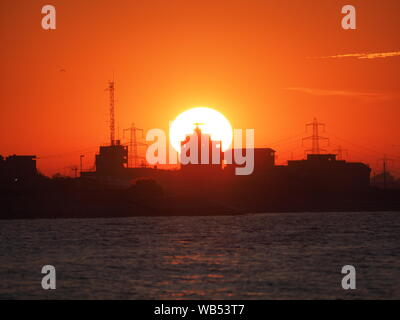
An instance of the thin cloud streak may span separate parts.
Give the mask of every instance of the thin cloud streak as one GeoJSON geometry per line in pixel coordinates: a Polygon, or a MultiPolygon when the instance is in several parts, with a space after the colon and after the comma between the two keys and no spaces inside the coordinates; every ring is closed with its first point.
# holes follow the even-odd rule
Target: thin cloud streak
{"type": "Polygon", "coordinates": [[[357,98],[365,100],[389,100],[397,97],[382,93],[360,92],[340,90],[316,89],[317,88],[294,87],[289,87],[284,90],[294,91],[317,96],[337,96],[342,97],[357,98]]]}
{"type": "Polygon", "coordinates": [[[328,59],[347,58],[368,59],[386,58],[400,56],[400,51],[395,51],[393,52],[373,53],[362,53],[348,54],[334,55],[332,56],[318,57],[314,59],[328,59]]]}

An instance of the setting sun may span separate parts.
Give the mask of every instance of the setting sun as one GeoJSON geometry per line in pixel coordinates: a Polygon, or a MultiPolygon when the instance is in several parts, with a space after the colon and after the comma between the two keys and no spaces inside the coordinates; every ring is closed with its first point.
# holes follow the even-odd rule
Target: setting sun
{"type": "Polygon", "coordinates": [[[203,133],[210,135],[213,141],[222,141],[222,151],[226,150],[230,147],[232,140],[232,128],[230,123],[224,115],[213,109],[206,107],[196,107],[188,110],[180,114],[172,123],[170,129],[170,142],[174,149],[180,152],[181,142],[184,141],[187,135],[192,134],[197,124],[199,124],[203,133]]]}

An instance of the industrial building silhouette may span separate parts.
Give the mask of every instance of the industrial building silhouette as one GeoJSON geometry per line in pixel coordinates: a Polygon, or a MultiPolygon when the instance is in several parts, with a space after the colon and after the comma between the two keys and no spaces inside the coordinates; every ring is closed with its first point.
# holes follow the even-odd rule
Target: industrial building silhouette
{"type": "MultiPolygon", "coordinates": [[[[361,190],[369,187],[371,170],[366,164],[349,162],[337,159],[335,154],[308,154],[306,159],[288,161],[288,165],[275,165],[275,150],[268,148],[254,148],[254,172],[249,176],[235,176],[235,169],[244,165],[233,162],[229,164],[223,164],[224,154],[221,149],[221,143],[217,141],[212,141],[209,135],[201,133],[201,129],[197,126],[192,135],[188,135],[185,141],[182,141],[181,162],[184,154],[187,160],[191,158],[192,162],[181,163],[180,170],[165,170],[154,167],[144,167],[128,168],[128,148],[120,144],[118,140],[113,144],[108,146],[101,146],[99,152],[96,156],[96,170],[92,172],[82,172],[82,178],[89,178],[104,181],[118,180],[128,183],[133,179],[144,177],[150,177],[156,180],[164,181],[168,178],[173,179],[179,178],[191,180],[219,180],[223,182],[230,183],[235,180],[257,180],[257,187],[264,182],[266,184],[283,184],[290,188],[336,190],[346,189],[361,190]],[[197,155],[190,155],[190,150],[187,146],[189,141],[197,140],[197,155]],[[211,155],[216,153],[218,154],[218,163],[211,155]],[[260,178],[265,180],[260,182],[260,178]]],[[[245,149],[239,152],[246,153],[245,149]]],[[[229,150],[233,153],[237,150],[229,150]]]]}
{"type": "Polygon", "coordinates": [[[38,172],[36,166],[36,156],[13,155],[6,158],[0,157],[0,200],[3,204],[0,219],[28,218],[115,217],[142,215],[194,215],[239,214],[252,212],[313,211],[324,211],[400,210],[400,198],[398,190],[386,190],[387,181],[386,168],[383,175],[383,189],[369,187],[371,170],[366,164],[348,162],[332,154],[324,154],[319,142],[328,139],[319,135],[319,128],[325,126],[316,119],[306,127],[312,127],[312,135],[302,140],[313,142],[306,159],[288,161],[287,165],[276,165],[275,160],[276,151],[270,148],[238,149],[223,151],[221,141],[212,141],[211,136],[201,132],[201,124],[195,124],[194,130],[181,144],[181,163],[179,169],[162,169],[156,166],[150,167],[145,161],[138,165],[138,147],[146,144],[137,141],[137,132],[143,133],[143,129],[136,128],[134,124],[129,128],[130,140],[128,147],[115,138],[115,81],[110,81],[107,89],[109,93],[110,144],[101,146],[95,158],[95,169],[91,171],[82,171],[82,159],[85,155],[80,155],[81,167],[80,177],[75,179],[59,176],[49,179],[38,172]],[[254,171],[249,175],[236,175],[246,164],[228,154],[247,154],[254,154],[254,171]]]}
{"type": "MultiPolygon", "coordinates": [[[[195,155],[197,162],[206,159],[211,163],[191,163],[181,164],[178,170],[167,170],[149,166],[129,167],[128,148],[116,140],[108,146],[101,146],[95,158],[95,171],[81,172],[80,178],[57,178],[49,179],[37,173],[35,156],[11,156],[6,158],[0,157],[0,198],[4,209],[0,219],[108,217],[148,216],[242,214],[252,212],[347,211],[396,210],[400,209],[400,199],[398,190],[377,189],[370,187],[370,168],[362,163],[354,163],[336,159],[336,154],[309,154],[306,159],[288,161],[288,165],[275,165],[275,150],[268,148],[254,148],[254,172],[250,175],[236,175],[236,169],[244,165],[239,163],[214,163],[211,156],[213,149],[224,159],[225,153],[220,149],[221,144],[217,142],[211,143],[210,136],[201,133],[199,127],[182,142],[182,150],[188,156],[193,156],[187,148],[190,138],[197,139],[199,153],[195,155]],[[206,155],[201,153],[207,149],[206,155]]],[[[236,149],[229,152],[247,152],[236,149]]]]}
{"type": "MultiPolygon", "coordinates": [[[[184,154],[188,161],[181,163],[180,170],[166,170],[145,166],[132,168],[128,167],[128,147],[121,144],[119,140],[108,146],[101,146],[95,158],[95,171],[81,172],[81,178],[96,180],[103,182],[112,181],[120,181],[122,185],[128,185],[132,179],[147,177],[158,180],[174,179],[178,176],[184,180],[198,179],[203,180],[218,180],[222,182],[231,183],[235,180],[257,180],[255,187],[259,187],[260,183],[285,185],[290,189],[307,189],[342,190],[346,189],[361,190],[369,187],[371,169],[363,163],[354,163],[336,159],[336,154],[308,154],[306,159],[300,160],[290,160],[287,165],[275,165],[275,150],[268,148],[254,148],[254,172],[249,176],[235,176],[235,170],[244,164],[237,164],[234,160],[229,164],[223,164],[224,154],[221,149],[221,142],[211,140],[210,135],[203,134],[197,125],[192,135],[188,135],[185,141],[182,141],[181,162],[184,154]],[[197,150],[196,155],[190,155],[190,150],[187,146],[191,140],[197,142],[197,150]],[[217,157],[213,159],[212,155],[218,153],[217,157]]],[[[37,173],[35,156],[20,156],[15,155],[4,158],[0,156],[0,176],[3,183],[30,181],[37,173]]],[[[229,150],[233,153],[238,150],[229,150]]],[[[244,149],[239,152],[246,152],[244,149]]]]}

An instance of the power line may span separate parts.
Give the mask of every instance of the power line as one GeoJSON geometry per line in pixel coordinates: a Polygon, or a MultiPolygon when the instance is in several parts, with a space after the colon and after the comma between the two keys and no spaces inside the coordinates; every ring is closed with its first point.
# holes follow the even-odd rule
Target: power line
{"type": "Polygon", "coordinates": [[[269,147],[270,147],[282,145],[292,142],[298,141],[299,137],[302,137],[304,133],[304,131],[293,136],[283,139],[278,140],[272,143],[267,144],[269,145],[264,145],[262,146],[269,147]]]}
{"type": "Polygon", "coordinates": [[[338,140],[348,143],[355,147],[371,154],[373,154],[376,156],[380,155],[383,153],[380,151],[374,150],[368,147],[364,146],[361,145],[348,140],[337,136],[329,131],[327,133],[331,136],[338,140]]]}
{"type": "Polygon", "coordinates": [[[80,150],[63,153],[50,155],[38,156],[37,159],[41,159],[39,160],[54,158],[67,156],[81,153],[86,154],[94,153],[97,151],[89,151],[87,150],[97,149],[98,147],[97,145],[96,147],[92,147],[83,149],[80,150]]]}

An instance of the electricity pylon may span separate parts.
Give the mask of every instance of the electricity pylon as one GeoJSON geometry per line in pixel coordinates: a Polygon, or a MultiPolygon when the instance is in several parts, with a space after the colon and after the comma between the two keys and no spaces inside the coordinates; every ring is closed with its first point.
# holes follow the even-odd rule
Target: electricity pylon
{"type": "Polygon", "coordinates": [[[143,140],[144,138],[144,133],[143,129],[137,128],[133,122],[131,126],[132,127],[123,130],[123,138],[126,132],[128,131],[130,135],[129,140],[130,157],[129,158],[129,167],[137,167],[139,158],[143,158],[138,155],[138,146],[147,146],[147,144],[139,141],[138,140],[137,132],[141,132],[141,136],[140,139],[143,140]]]}
{"type": "Polygon", "coordinates": [[[344,149],[340,146],[338,146],[338,148],[332,151],[335,152],[337,154],[338,160],[344,160],[344,155],[345,153],[347,157],[348,155],[348,150],[346,149],[344,149]]]}
{"type": "Polygon", "coordinates": [[[313,123],[306,124],[306,129],[307,131],[308,127],[312,126],[312,135],[303,139],[303,144],[305,140],[312,140],[312,148],[305,151],[307,152],[311,152],[311,154],[320,154],[322,150],[323,151],[327,151],[325,150],[320,148],[320,140],[327,140],[329,144],[329,139],[325,137],[320,136],[319,133],[319,127],[323,127],[325,130],[325,124],[321,123],[318,122],[316,118],[315,117],[313,123]]]}

